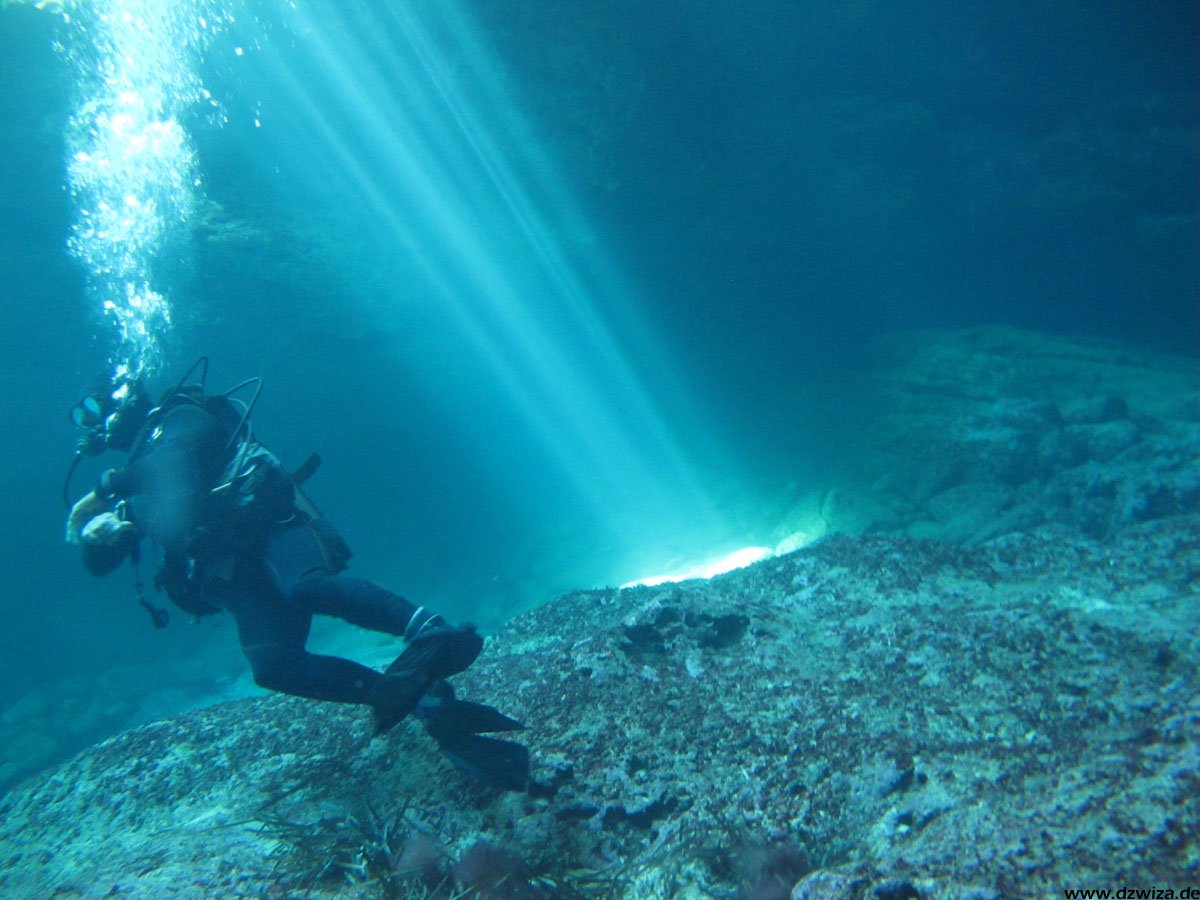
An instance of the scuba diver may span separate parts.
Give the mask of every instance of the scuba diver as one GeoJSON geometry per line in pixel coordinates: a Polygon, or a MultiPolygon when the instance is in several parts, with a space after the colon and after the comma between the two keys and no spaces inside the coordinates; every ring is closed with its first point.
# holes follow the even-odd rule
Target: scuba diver
{"type": "MultiPolygon", "coordinates": [[[[519,743],[481,736],[485,733],[520,730],[525,727],[489,706],[458,700],[446,679],[468,668],[484,644],[472,625],[452,627],[444,619],[371,582],[344,574],[352,552],[300,488],[321,462],[316,454],[292,474],[252,436],[249,417],[261,389],[261,379],[250,379],[222,394],[206,394],[207,357],[202,357],[153,405],[140,379],[124,374],[100,378],[72,411],[72,419],[83,431],[64,485],[64,500],[69,506],[66,540],[81,547],[84,565],[95,576],[112,572],[127,558],[138,568],[142,538],[148,538],[162,550],[162,563],[153,583],[177,606],[194,617],[229,610],[256,683],[264,688],[305,698],[370,706],[377,736],[413,713],[451,761],[485,782],[504,789],[525,790],[530,785],[528,751],[519,743]],[[334,616],[361,627],[402,637],[408,646],[384,673],[344,658],[310,653],[305,648],[314,615],[334,616]],[[104,470],[93,489],[71,506],[68,487],[80,461],[108,450],[128,453],[123,467],[104,470]],[[253,386],[253,394],[247,403],[233,396],[253,386]]],[[[158,628],[167,625],[167,613],[146,600],[138,574],[138,597],[158,628]]]]}

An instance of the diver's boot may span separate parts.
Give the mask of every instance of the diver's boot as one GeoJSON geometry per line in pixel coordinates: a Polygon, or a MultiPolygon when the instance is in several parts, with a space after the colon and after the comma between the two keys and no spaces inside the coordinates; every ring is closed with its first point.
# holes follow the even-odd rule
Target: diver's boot
{"type": "Polygon", "coordinates": [[[470,624],[454,628],[447,625],[438,617],[430,617],[405,650],[389,667],[369,693],[368,702],[373,708],[377,736],[391,728],[412,712],[421,698],[435,682],[465,670],[478,657],[484,642],[470,624]]]}
{"type": "Polygon", "coordinates": [[[388,673],[416,672],[426,677],[431,681],[447,678],[468,668],[478,656],[483,646],[483,639],[476,632],[473,625],[465,624],[456,628],[441,624],[423,629],[387,669],[388,673]]]}
{"type": "Polygon", "coordinates": [[[404,671],[380,675],[378,680],[368,691],[367,702],[372,706],[376,737],[393,727],[414,711],[422,696],[434,680],[426,677],[415,671],[404,671]]]}

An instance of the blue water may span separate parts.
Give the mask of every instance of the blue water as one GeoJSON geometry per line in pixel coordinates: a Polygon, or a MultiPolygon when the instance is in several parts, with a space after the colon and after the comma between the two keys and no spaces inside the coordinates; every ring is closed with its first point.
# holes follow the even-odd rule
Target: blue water
{"type": "MultiPolygon", "coordinates": [[[[4,607],[2,701],[42,688],[86,706],[96,678],[108,678],[102,697],[154,695],[153,707],[85,716],[88,737],[237,681],[243,670],[228,623],[152,631],[134,602],[132,573],[90,580],[62,540],[61,482],[74,444],[66,413],[96,372],[124,362],[165,386],[201,352],[212,357],[215,387],[262,374],[266,388],[255,416],[258,434],[291,466],[316,449],[326,458],[311,491],[357,551],[356,569],[422,602],[491,627],[563,590],[629,580],[767,539],[777,523],[754,512],[773,484],[833,472],[860,424],[839,399],[883,331],[999,323],[1043,331],[1124,339],[1136,346],[1191,355],[1200,352],[1199,17],[1195,3],[852,4],[575,2],[392,4],[182,4],[188,40],[148,57],[173,75],[166,112],[185,144],[137,190],[156,199],[160,225],[114,269],[110,245],[81,246],[81,209],[98,201],[71,179],[88,102],[98,98],[96,11],[128,6],[111,0],[72,12],[14,3],[0,11],[0,268],[6,341],[3,362],[4,607]],[[102,306],[129,286],[165,299],[171,316],[147,315],[148,344],[130,337],[102,306]]],[[[132,64],[142,96],[163,80],[132,64]]],[[[52,735],[67,750],[80,735],[52,735]]]]}

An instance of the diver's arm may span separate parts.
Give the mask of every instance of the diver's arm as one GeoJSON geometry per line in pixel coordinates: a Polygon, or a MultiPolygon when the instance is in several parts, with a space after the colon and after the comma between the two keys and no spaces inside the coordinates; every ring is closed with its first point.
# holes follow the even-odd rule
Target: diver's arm
{"type": "Polygon", "coordinates": [[[141,467],[136,465],[120,469],[111,468],[101,473],[97,480],[93,494],[110,501],[130,497],[137,492],[136,487],[139,481],[138,476],[141,467]]]}
{"type": "Polygon", "coordinates": [[[146,490],[151,484],[156,472],[178,466],[179,449],[174,446],[164,445],[121,468],[111,468],[104,471],[99,475],[93,493],[111,503],[129,498],[146,490]]]}

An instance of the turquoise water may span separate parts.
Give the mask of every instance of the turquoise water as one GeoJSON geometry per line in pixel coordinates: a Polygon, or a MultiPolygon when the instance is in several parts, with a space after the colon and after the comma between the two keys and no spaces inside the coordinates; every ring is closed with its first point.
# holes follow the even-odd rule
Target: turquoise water
{"type": "Polygon", "coordinates": [[[164,386],[206,352],[218,387],[260,374],[267,385],[255,417],[259,435],[291,466],[316,449],[326,460],[311,490],[357,551],[356,568],[419,601],[490,628],[560,592],[686,570],[743,547],[773,548],[793,536],[773,496],[825,484],[854,446],[861,412],[847,397],[881,332],[994,324],[1127,341],[1140,348],[1194,355],[1200,347],[1197,166],[1198,18],[1192,3],[967,6],[932,4],[440,3],[176,3],[109,0],[75,6],[8,4],[0,13],[0,279],[6,323],[4,482],[4,701],[11,728],[43,721],[25,756],[34,767],[128,723],[249,688],[228,622],[152,630],[134,601],[132,572],[88,579],[63,541],[60,493],[74,438],[65,413],[98,370],[126,365],[164,386]]]}

